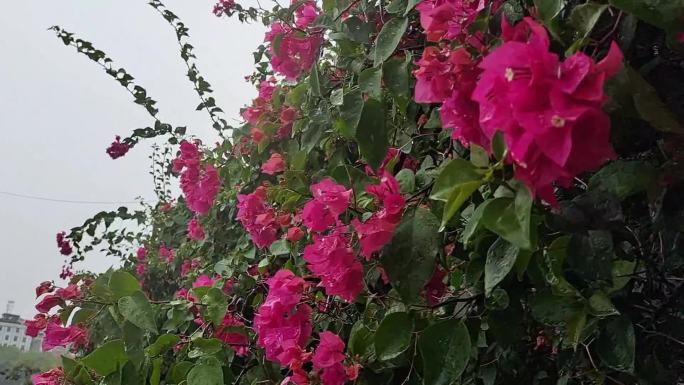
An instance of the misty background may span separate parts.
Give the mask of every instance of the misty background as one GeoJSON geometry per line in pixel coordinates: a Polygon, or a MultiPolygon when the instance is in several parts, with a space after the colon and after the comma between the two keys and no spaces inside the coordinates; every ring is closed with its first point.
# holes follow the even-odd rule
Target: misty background
{"type": "MultiPolygon", "coordinates": [[[[141,142],[124,157],[112,161],[104,151],[117,135],[126,136],[134,129],[151,125],[153,121],[142,107],[134,104],[131,96],[96,64],[61,42],[48,27],[58,25],[93,44],[113,59],[115,67],[124,67],[158,104],[160,119],[175,126],[188,126],[188,132],[210,143],[217,138],[205,111],[194,111],[199,100],[187,78],[173,29],[145,0],[33,0],[6,2],[0,17],[0,48],[2,55],[0,70],[0,311],[4,313],[6,301],[15,300],[14,313],[30,319],[35,313],[35,286],[41,281],[54,279],[58,285],[64,283],[57,277],[65,258],[56,250],[55,233],[78,225],[98,211],[116,209],[120,204],[75,204],[14,197],[7,193],[62,200],[83,201],[128,202],[139,196],[154,201],[152,178],[148,175],[152,141],[141,142]]],[[[180,17],[188,28],[200,71],[212,85],[217,103],[226,113],[229,123],[235,123],[241,106],[248,103],[257,93],[243,78],[254,70],[251,52],[262,42],[265,29],[261,24],[240,24],[237,19],[217,18],[211,12],[214,2],[210,0],[164,0],[165,5],[180,17]]],[[[117,262],[116,258],[93,253],[76,268],[103,271],[117,262]]]]}

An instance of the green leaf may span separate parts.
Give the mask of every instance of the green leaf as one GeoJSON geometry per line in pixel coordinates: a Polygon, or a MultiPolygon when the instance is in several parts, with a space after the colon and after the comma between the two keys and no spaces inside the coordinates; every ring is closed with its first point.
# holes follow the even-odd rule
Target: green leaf
{"type": "Polygon", "coordinates": [[[451,319],[431,325],[422,332],[419,339],[419,347],[423,363],[423,371],[424,385],[450,385],[458,382],[461,375],[466,367],[470,355],[471,345],[470,336],[467,327],[460,321],[451,319]]]}
{"type": "Polygon", "coordinates": [[[476,144],[472,143],[470,145],[470,160],[473,165],[480,168],[485,168],[489,166],[489,155],[486,150],[482,147],[476,144]]]}
{"type": "Polygon", "coordinates": [[[311,71],[309,78],[309,84],[312,94],[312,95],[321,97],[322,93],[321,86],[321,82],[319,74],[318,65],[314,64],[311,71]]]}
{"type": "Polygon", "coordinates": [[[488,203],[482,215],[482,222],[486,228],[500,236],[521,249],[528,249],[532,248],[531,235],[531,209],[533,201],[528,188],[520,183],[516,192],[515,198],[506,198],[508,197],[497,198],[488,203]]]}
{"type": "Polygon", "coordinates": [[[405,168],[401,170],[397,173],[395,177],[400,186],[400,192],[403,194],[408,194],[412,193],[415,189],[415,176],[414,172],[410,169],[405,168]]]}
{"type": "Polygon", "coordinates": [[[374,66],[377,67],[389,58],[393,54],[406,30],[408,25],[408,18],[393,18],[385,23],[376,40],[376,44],[374,54],[374,66]]]}
{"type": "Polygon", "coordinates": [[[475,181],[481,180],[482,176],[477,171],[475,167],[469,162],[463,159],[454,159],[448,163],[442,169],[434,184],[430,197],[432,199],[447,202],[458,185],[475,181]]]}
{"type": "Polygon", "coordinates": [[[642,20],[657,27],[661,28],[667,31],[680,27],[683,8],[681,0],[608,0],[611,5],[621,10],[633,15],[642,20]]]}
{"type": "Polygon", "coordinates": [[[463,204],[482,184],[482,180],[478,180],[459,184],[453,189],[451,194],[444,207],[443,215],[440,230],[443,231],[448,222],[460,209],[463,204]]]}
{"type": "Polygon", "coordinates": [[[414,320],[408,313],[402,312],[388,314],[382,321],[375,335],[374,345],[377,358],[381,361],[389,360],[398,356],[402,353],[409,347],[414,327],[414,320]]]}
{"type": "Polygon", "coordinates": [[[341,88],[340,88],[333,90],[331,93],[330,99],[330,103],[335,106],[342,106],[344,102],[343,103],[343,98],[344,90],[341,88]]]}
{"type": "Polygon", "coordinates": [[[195,365],[189,372],[187,376],[187,385],[224,385],[223,376],[223,372],[220,366],[200,363],[195,365]]]}
{"type": "Polygon", "coordinates": [[[590,297],[588,302],[592,314],[598,317],[605,317],[619,314],[618,310],[614,306],[611,301],[606,294],[600,291],[597,291],[590,297]]]}
{"type": "Polygon", "coordinates": [[[504,136],[501,131],[497,131],[492,139],[492,152],[496,160],[500,161],[504,159],[508,151],[504,136]]]}
{"type": "Polygon", "coordinates": [[[198,338],[192,341],[194,349],[188,354],[189,358],[195,358],[208,355],[212,355],[219,352],[223,349],[223,344],[221,340],[214,338],[198,338]]]}
{"type": "Polygon", "coordinates": [[[152,360],[152,371],[150,375],[150,385],[159,385],[161,377],[161,367],[163,362],[163,358],[162,357],[158,357],[152,360]]]}
{"type": "Polygon", "coordinates": [[[580,278],[588,282],[598,281],[609,282],[612,276],[612,261],[614,256],[613,241],[611,232],[607,230],[591,230],[584,234],[573,234],[568,245],[568,255],[573,257],[566,259],[568,273],[572,273],[575,277],[580,278]]]}
{"type": "Polygon", "coordinates": [[[347,348],[351,356],[357,355],[362,356],[368,352],[369,348],[373,347],[374,341],[374,336],[372,332],[368,327],[364,325],[363,320],[360,319],[354,324],[350,333],[349,340],[347,348]]]}
{"type": "Polygon", "coordinates": [[[627,317],[621,316],[610,319],[602,330],[599,338],[596,342],[596,348],[597,352],[604,364],[615,370],[630,372],[634,371],[635,347],[635,338],[634,329],[631,321],[627,317]]]}
{"type": "Polygon", "coordinates": [[[397,57],[391,58],[384,63],[382,67],[384,84],[385,86],[401,109],[405,110],[408,104],[410,98],[409,79],[409,66],[411,65],[410,54],[404,59],[402,59],[397,57]]]}
{"type": "Polygon", "coordinates": [[[485,286],[485,291],[486,295],[489,295],[494,287],[506,277],[513,267],[519,254],[519,248],[506,241],[502,238],[498,238],[491,246],[488,251],[485,266],[485,276],[484,280],[485,286]]]}
{"type": "Polygon", "coordinates": [[[163,354],[170,349],[180,341],[179,337],[174,334],[164,334],[160,335],[154,343],[145,348],[145,354],[151,357],[156,357],[163,354]]]}
{"type": "Polygon", "coordinates": [[[355,16],[351,16],[342,23],[346,28],[346,36],[351,40],[360,43],[369,43],[370,41],[369,37],[373,32],[371,24],[363,21],[355,16]]]}
{"type": "Polygon", "coordinates": [[[609,6],[592,2],[587,3],[575,6],[572,11],[570,17],[570,22],[579,34],[581,39],[588,37],[603,13],[609,6]]]}
{"type": "Polygon", "coordinates": [[[360,90],[356,89],[343,95],[343,104],[340,108],[340,117],[336,124],[336,128],[341,134],[347,138],[353,138],[356,134],[358,125],[361,118],[364,102],[362,94],[360,90]]]}
{"type": "Polygon", "coordinates": [[[387,152],[389,146],[387,129],[385,123],[385,113],[383,103],[374,99],[368,99],[364,104],[358,126],[356,132],[356,137],[361,155],[365,158],[369,165],[375,169],[379,167],[387,152]]]}
{"type": "Polygon", "coordinates": [[[542,291],[535,294],[530,301],[530,306],[532,317],[544,324],[552,326],[561,325],[565,323],[579,311],[583,309],[583,305],[572,298],[566,297],[555,296],[549,291],[542,291]]]}
{"type": "Polygon", "coordinates": [[[226,312],[228,304],[228,300],[221,289],[216,288],[212,287],[208,291],[202,298],[202,303],[207,305],[206,310],[206,314],[211,321],[215,325],[220,325],[226,312]]]}
{"type": "Polygon", "coordinates": [[[289,254],[290,252],[289,246],[286,239],[279,239],[272,243],[270,247],[269,248],[269,252],[274,255],[276,256],[280,255],[289,254]]]}
{"type": "Polygon", "coordinates": [[[115,340],[106,343],[96,349],[91,353],[81,359],[81,363],[101,376],[106,376],[118,370],[128,359],[123,341],[119,340],[115,340]]]}
{"type": "Polygon", "coordinates": [[[431,278],[435,268],[435,259],[440,250],[439,220],[426,208],[417,208],[413,214],[405,215],[392,237],[391,241],[382,252],[381,261],[393,286],[399,293],[406,303],[413,303],[419,295],[424,286],[431,278]]]}
{"type": "Polygon", "coordinates": [[[407,6],[405,11],[404,16],[407,16],[410,11],[414,9],[416,5],[421,1],[419,0],[408,0],[407,6]]]}
{"type": "Polygon", "coordinates": [[[381,100],[382,96],[382,90],[381,86],[382,76],[382,68],[373,67],[372,68],[368,68],[361,72],[359,76],[359,87],[361,91],[367,93],[371,97],[376,99],[381,100]]]}
{"type": "Polygon", "coordinates": [[[586,324],[587,319],[587,315],[584,309],[578,309],[576,313],[572,314],[568,319],[565,326],[565,336],[564,345],[576,349],[581,339],[584,328],[586,324]]]}
{"type": "Polygon", "coordinates": [[[133,295],[120,298],[118,302],[118,307],[120,312],[124,319],[130,322],[140,328],[155,333],[157,332],[154,311],[148,300],[141,291],[136,291],[133,295]]]}
{"type": "Polygon", "coordinates": [[[621,200],[638,193],[645,191],[656,182],[657,172],[655,167],[645,162],[637,160],[617,160],[604,167],[591,177],[589,181],[589,189],[609,192],[621,200]]]}
{"type": "Polygon", "coordinates": [[[194,363],[187,361],[183,361],[173,364],[167,374],[167,383],[179,384],[186,380],[188,372],[192,369],[194,363]]]}
{"type": "Polygon", "coordinates": [[[122,297],[129,296],[138,291],[141,290],[141,286],[137,278],[127,272],[123,271],[116,271],[112,273],[108,284],[109,288],[112,292],[117,300],[122,297]]]}
{"type": "Polygon", "coordinates": [[[555,39],[559,40],[560,31],[561,31],[558,19],[560,13],[564,6],[564,0],[534,0],[534,4],[539,18],[547,28],[550,33],[555,39]]]}
{"type": "Polygon", "coordinates": [[[631,279],[632,275],[635,271],[636,262],[632,261],[620,260],[614,260],[612,268],[612,279],[613,285],[609,291],[612,292],[619,290],[626,286],[631,279]]]}

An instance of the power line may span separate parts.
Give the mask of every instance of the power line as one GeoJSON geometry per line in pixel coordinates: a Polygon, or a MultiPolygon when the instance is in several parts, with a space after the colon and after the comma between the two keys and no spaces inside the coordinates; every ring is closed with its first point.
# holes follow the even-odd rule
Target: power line
{"type": "Polygon", "coordinates": [[[18,198],[45,201],[61,203],[76,204],[129,204],[140,203],[137,201],[93,201],[71,200],[53,198],[37,196],[16,193],[4,191],[0,191],[0,194],[4,195],[18,198]]]}

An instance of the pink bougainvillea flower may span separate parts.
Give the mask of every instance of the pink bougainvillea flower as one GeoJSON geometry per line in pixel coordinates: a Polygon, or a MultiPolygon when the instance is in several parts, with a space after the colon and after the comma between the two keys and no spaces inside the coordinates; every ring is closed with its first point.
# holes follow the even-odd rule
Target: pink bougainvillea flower
{"type": "Polygon", "coordinates": [[[296,242],[300,240],[305,234],[303,230],[299,227],[290,227],[287,231],[286,239],[291,242],[296,242]]]}
{"type": "Polygon", "coordinates": [[[192,287],[194,288],[206,286],[213,286],[215,280],[205,274],[202,274],[193,282],[192,287]]]}
{"type": "Polygon", "coordinates": [[[136,265],[136,270],[135,268],[136,274],[140,277],[141,277],[146,273],[147,269],[146,265],[143,263],[139,263],[137,264],[136,265]]]}
{"type": "MultiPolygon", "coordinates": [[[[309,1],[299,5],[295,11],[295,24],[298,28],[303,29],[309,27],[312,22],[319,16],[319,11],[316,5],[316,1],[309,1]]],[[[293,4],[297,2],[294,0],[293,4]]]]}
{"type": "Polygon", "coordinates": [[[31,375],[31,380],[33,385],[62,385],[66,384],[63,370],[60,366],[41,373],[31,375]]]}
{"type": "Polygon", "coordinates": [[[349,237],[337,230],[329,235],[314,237],[314,243],[305,247],[303,257],[308,263],[308,267],[321,281],[320,285],[325,287],[327,295],[337,295],[349,302],[353,301],[363,289],[363,269],[361,263],[356,259],[354,251],[349,245],[349,237]]]}
{"type": "Polygon", "coordinates": [[[35,315],[33,320],[28,320],[24,321],[26,328],[25,335],[33,337],[37,337],[40,332],[46,328],[48,323],[48,318],[44,313],[35,315]]]}
{"type": "Polygon", "coordinates": [[[243,333],[237,332],[230,329],[236,327],[243,327],[244,323],[231,313],[226,313],[221,324],[216,329],[215,333],[216,337],[232,347],[238,355],[243,356],[247,355],[249,352],[249,339],[247,335],[243,333]]]}
{"type": "Polygon", "coordinates": [[[49,281],[44,281],[37,286],[35,290],[36,294],[36,298],[40,297],[43,294],[52,292],[55,288],[53,282],[49,281]]]}
{"type": "Polygon", "coordinates": [[[63,301],[58,295],[54,294],[50,294],[45,296],[35,307],[40,313],[47,313],[53,308],[63,303],[63,301]]]}
{"type": "Polygon", "coordinates": [[[143,261],[145,260],[147,255],[147,251],[145,247],[143,246],[142,246],[138,248],[136,252],[136,256],[138,260],[139,261],[143,261]]]}
{"type": "Polygon", "coordinates": [[[166,245],[161,244],[163,245],[160,245],[159,250],[160,259],[169,263],[171,263],[175,260],[174,250],[172,249],[167,248],[166,245]]]}
{"type": "Polygon", "coordinates": [[[217,17],[221,17],[224,13],[230,15],[236,4],[234,0],[219,0],[214,6],[212,11],[217,17]]]}
{"type": "Polygon", "coordinates": [[[200,165],[201,155],[198,146],[198,142],[192,143],[187,141],[183,141],[180,146],[180,153],[174,162],[173,167],[177,172],[181,172],[180,185],[185,196],[187,205],[190,210],[198,214],[205,214],[209,211],[220,188],[220,178],[216,169],[210,164],[200,165]]]}
{"type": "Polygon", "coordinates": [[[324,331],[319,334],[320,342],[314,353],[312,361],[314,368],[321,371],[321,378],[323,385],[343,385],[348,379],[346,368],[343,364],[345,357],[344,351],[345,345],[341,338],[337,335],[328,331],[324,331]]]}
{"type": "Polygon", "coordinates": [[[116,159],[123,156],[128,152],[130,148],[128,144],[120,142],[120,136],[116,136],[115,141],[110,144],[106,151],[109,156],[113,159],[116,159]]]}
{"type": "Polygon", "coordinates": [[[275,175],[277,173],[282,172],[286,170],[286,164],[284,159],[282,155],[278,153],[273,153],[269,159],[262,165],[261,169],[263,173],[271,175],[275,175]]]}
{"type": "Polygon", "coordinates": [[[56,238],[57,244],[61,254],[66,256],[70,255],[73,251],[69,241],[67,240],[66,239],[66,233],[63,231],[59,233],[57,233],[56,238]]]}
{"type": "Polygon", "coordinates": [[[295,108],[291,107],[286,107],[281,111],[280,115],[280,119],[281,123],[286,124],[292,123],[296,118],[297,116],[297,111],[295,108]]]}
{"type": "Polygon", "coordinates": [[[257,189],[249,194],[242,194],[238,195],[238,212],[237,217],[245,229],[249,233],[252,240],[259,248],[264,248],[269,246],[278,239],[277,234],[279,226],[276,220],[275,210],[271,206],[267,204],[265,190],[261,189],[257,189]]]}
{"type": "Polygon", "coordinates": [[[205,234],[197,218],[193,218],[187,223],[187,228],[188,236],[191,240],[200,241],[204,240],[205,234]]]}
{"type": "Polygon", "coordinates": [[[330,211],[336,217],[345,212],[349,205],[353,193],[351,189],[348,189],[341,185],[334,182],[332,179],[326,178],[317,183],[312,185],[310,189],[315,200],[316,200],[324,204],[330,211]]]}
{"type": "Polygon", "coordinates": [[[307,304],[299,304],[304,290],[307,285],[303,279],[294,275],[291,271],[284,269],[278,271],[273,277],[268,280],[269,291],[266,298],[254,318],[254,328],[258,336],[257,345],[265,349],[267,359],[278,363],[282,366],[298,366],[307,358],[303,350],[307,343],[312,331],[312,310],[307,304]]]}
{"type": "Polygon", "coordinates": [[[448,288],[444,281],[445,276],[446,278],[446,272],[438,267],[433,274],[432,278],[426,285],[424,289],[424,295],[429,305],[433,306],[438,304],[447,292],[448,288]]]}
{"type": "Polygon", "coordinates": [[[336,224],[336,219],[325,204],[313,198],[304,205],[302,213],[302,219],[305,226],[310,230],[316,232],[321,232],[336,224]]]}
{"type": "Polygon", "coordinates": [[[74,348],[78,348],[86,346],[88,342],[88,337],[87,330],[78,325],[74,325],[67,327],[63,327],[58,319],[52,319],[47,325],[44,338],[42,344],[42,351],[48,351],[56,347],[66,347],[71,344],[72,344],[74,348]]]}
{"type": "Polygon", "coordinates": [[[80,297],[81,293],[79,287],[75,284],[70,284],[65,288],[61,288],[56,290],[55,295],[64,300],[72,300],[80,297]]]}
{"type": "Polygon", "coordinates": [[[610,121],[602,106],[605,100],[604,89],[605,80],[617,72],[622,61],[622,54],[614,43],[606,56],[599,64],[579,51],[562,62],[549,48],[549,39],[545,29],[529,17],[511,28],[504,19],[502,27],[505,42],[484,58],[480,64],[482,75],[473,93],[472,99],[480,104],[480,125],[484,134],[490,139],[496,131],[502,131],[515,167],[515,176],[526,183],[530,190],[551,204],[557,204],[553,187],[555,183],[567,187],[576,175],[594,169],[615,156],[610,143],[610,121]]]}
{"type": "MultiPolygon", "coordinates": [[[[271,59],[271,65],[274,71],[282,75],[291,80],[297,79],[301,74],[310,70],[318,56],[320,46],[323,40],[321,32],[314,32],[306,34],[294,29],[285,23],[276,22],[271,25],[271,29],[266,33],[265,40],[271,44],[269,48],[271,59]],[[277,39],[279,42],[277,52],[274,43],[277,39]]],[[[305,19],[309,20],[310,16],[305,19]]]]}
{"type": "Polygon", "coordinates": [[[264,140],[265,136],[264,132],[260,129],[255,127],[251,129],[251,138],[254,143],[258,144],[262,142],[264,140]]]}
{"type": "Polygon", "coordinates": [[[376,212],[365,222],[361,222],[357,219],[352,220],[352,225],[360,237],[361,255],[369,259],[376,252],[382,249],[392,238],[394,231],[401,220],[401,218],[405,201],[399,190],[399,185],[395,178],[391,174],[385,173],[378,185],[371,185],[366,187],[366,191],[376,197],[382,204],[382,209],[376,212]]]}

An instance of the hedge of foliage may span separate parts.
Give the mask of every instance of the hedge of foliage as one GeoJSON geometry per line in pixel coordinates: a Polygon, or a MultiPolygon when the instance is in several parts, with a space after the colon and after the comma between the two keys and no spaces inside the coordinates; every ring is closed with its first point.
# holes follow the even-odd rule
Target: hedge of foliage
{"type": "Polygon", "coordinates": [[[56,26],[52,29],[63,42],[98,64],[148,112],[154,123],[112,143],[106,153],[118,159],[145,138],[168,138],[168,144],[155,149],[151,171],[159,200],[140,209],[102,212],[57,239],[60,252],[68,257],[59,286],[47,280],[37,288],[39,314],[28,324],[31,335],[45,329],[44,349],[63,345],[76,354],[63,358],[62,367],[33,377],[35,384],[115,385],[338,384],[673,384],[684,381],[683,245],[684,215],[682,156],[684,3],[679,0],[379,0],[296,1],[288,6],[250,7],[223,0],[213,8],[217,17],[237,17],[243,22],[263,22],[269,32],[254,54],[256,71],[249,78],[259,94],[241,113],[245,124],[231,128],[197,65],[186,25],[160,2],[148,2],[173,27],[191,82],[222,140],[215,144],[203,143],[184,128],[162,121],[155,102],[133,77],[90,43],[56,26]],[[78,271],[74,264],[97,250],[121,257],[123,267],[99,274],[78,271]],[[182,195],[174,198],[172,185],[179,185],[182,195]]]}

